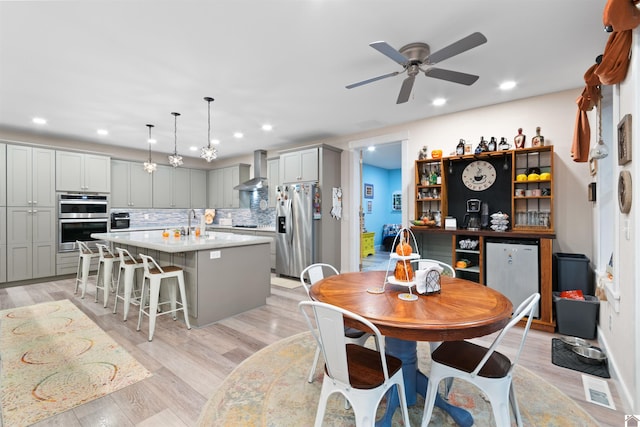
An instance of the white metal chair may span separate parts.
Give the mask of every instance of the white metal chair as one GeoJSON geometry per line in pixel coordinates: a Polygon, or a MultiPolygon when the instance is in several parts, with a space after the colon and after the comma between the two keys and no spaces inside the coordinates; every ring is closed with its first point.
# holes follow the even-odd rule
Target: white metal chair
{"type": "MultiPolygon", "coordinates": [[[[325,277],[325,270],[329,272],[330,275],[335,275],[339,274],[338,270],[330,264],[322,263],[316,263],[306,267],[301,273],[300,280],[310,300],[309,287],[325,277]]],[[[360,345],[364,345],[368,338],[373,335],[354,328],[347,327],[344,332],[347,340],[351,343],[360,345]]],[[[309,373],[308,380],[309,383],[313,382],[314,373],[315,373],[321,350],[320,346],[318,346],[315,353],[314,360],[309,373]]]]}
{"type": "Polygon", "coordinates": [[[430,263],[440,266],[444,271],[440,274],[451,277],[456,277],[455,269],[450,265],[444,262],[438,260],[432,259],[418,259],[417,260],[413,260],[410,262],[416,266],[418,270],[419,269],[423,268],[430,263]]]}
{"type": "Polygon", "coordinates": [[[177,319],[176,311],[182,311],[187,329],[191,329],[188,314],[184,277],[182,268],[175,266],[169,266],[161,267],[151,256],[140,254],[144,267],[144,278],[141,293],[142,294],[139,310],[139,316],[137,330],[140,331],[143,314],[149,317],[149,336],[148,340],[152,341],[157,316],[168,314],[172,314],[174,320],[177,319]],[[176,290],[176,286],[169,286],[169,300],[160,302],[160,287],[164,279],[167,284],[166,279],[175,279],[180,293],[180,302],[177,301],[176,290]],[[170,304],[172,309],[158,313],[158,309],[164,304],[170,304]],[[148,293],[146,290],[147,283],[149,287],[148,293]],[[149,301],[147,305],[147,293],[149,301]]]}
{"type": "Polygon", "coordinates": [[[96,287],[95,302],[98,302],[98,290],[103,289],[103,307],[107,308],[109,290],[113,289],[113,279],[112,277],[113,265],[117,258],[111,251],[107,245],[97,243],[96,246],[97,246],[99,255],[98,268],[96,276],[96,287]]]}
{"type": "Polygon", "coordinates": [[[135,280],[137,271],[145,267],[141,259],[137,259],[130,254],[128,250],[122,248],[116,247],[119,259],[119,268],[115,294],[115,299],[113,313],[116,314],[117,310],[118,300],[123,300],[124,310],[123,321],[127,320],[130,304],[139,305],[140,301],[140,293],[135,294],[135,280]],[[122,278],[124,288],[122,296],[120,295],[121,283],[122,278]]]}
{"type": "Polygon", "coordinates": [[[435,402],[439,383],[442,379],[453,377],[462,379],[473,384],[483,391],[489,397],[497,427],[511,426],[509,403],[512,408],[517,425],[522,427],[522,420],[518,407],[512,380],[513,369],[517,363],[533,318],[533,312],[540,298],[540,293],[534,293],[521,303],[514,313],[510,321],[499,333],[489,348],[484,347],[467,341],[448,341],[441,344],[431,355],[432,361],[425,401],[422,423],[422,427],[426,427],[430,420],[435,402]],[[528,320],[522,331],[522,336],[518,352],[512,361],[506,356],[496,350],[508,331],[526,315],[528,315],[528,320]]]}
{"type": "Polygon", "coordinates": [[[328,399],[334,393],[340,393],[347,399],[354,411],[356,426],[374,426],[377,409],[381,400],[392,387],[396,386],[405,427],[410,425],[408,415],[401,360],[393,356],[385,354],[385,345],[384,340],[378,328],[365,318],[342,308],[316,301],[301,301],[299,306],[315,339],[318,343],[318,348],[322,348],[325,361],[325,372],[315,422],[315,427],[321,427],[328,399]],[[379,350],[375,350],[349,343],[343,334],[344,326],[344,317],[352,318],[372,330],[379,350]],[[313,310],[318,329],[317,334],[307,310],[313,310]]]}
{"type": "Polygon", "coordinates": [[[76,246],[79,252],[76,281],[74,293],[77,294],[79,286],[81,286],[81,298],[84,298],[86,291],[87,284],[90,270],[90,266],[92,259],[98,257],[98,253],[91,250],[85,242],[80,241],[76,241],[76,246]]]}

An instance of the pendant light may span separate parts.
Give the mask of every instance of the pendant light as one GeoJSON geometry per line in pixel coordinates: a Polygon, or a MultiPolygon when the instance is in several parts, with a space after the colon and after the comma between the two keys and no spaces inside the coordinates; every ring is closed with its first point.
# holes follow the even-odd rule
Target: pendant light
{"type": "Polygon", "coordinates": [[[152,174],[156,169],[156,163],[152,162],[151,153],[151,144],[152,140],[151,133],[151,129],[155,126],[152,124],[147,124],[149,136],[148,140],[149,152],[149,156],[148,161],[145,161],[143,167],[145,172],[152,174]]]}
{"type": "Polygon", "coordinates": [[[590,157],[593,159],[602,159],[608,157],[609,151],[602,138],[602,124],[601,99],[601,95],[598,100],[597,109],[597,114],[598,140],[596,144],[590,151],[590,157]]]}
{"type": "Polygon", "coordinates": [[[204,159],[209,162],[217,158],[217,150],[211,146],[211,137],[210,133],[211,129],[211,117],[210,108],[211,102],[215,100],[211,97],[205,97],[204,99],[208,104],[208,138],[207,142],[208,142],[207,146],[202,148],[200,157],[204,159]]]}
{"type": "Polygon", "coordinates": [[[173,112],[171,113],[174,117],[174,152],[172,155],[168,156],[169,162],[174,168],[183,165],[183,160],[182,156],[178,155],[177,150],[177,118],[181,113],[173,112]]]}

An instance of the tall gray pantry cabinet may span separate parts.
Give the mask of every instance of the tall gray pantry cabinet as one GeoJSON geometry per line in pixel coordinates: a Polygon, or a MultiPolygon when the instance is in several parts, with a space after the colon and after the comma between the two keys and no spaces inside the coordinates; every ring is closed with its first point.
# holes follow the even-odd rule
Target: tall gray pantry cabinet
{"type": "Polygon", "coordinates": [[[7,249],[6,228],[6,144],[0,142],[0,283],[4,283],[7,279],[6,268],[6,253],[7,249]]]}
{"type": "Polygon", "coordinates": [[[55,151],[28,146],[6,145],[6,168],[7,173],[6,192],[6,241],[7,245],[6,262],[7,281],[16,281],[55,275],[56,238],[55,187],[55,151]]]}
{"type": "MultiPolygon", "coordinates": [[[[315,237],[313,241],[313,262],[321,262],[330,264],[339,269],[341,265],[341,222],[331,217],[332,201],[332,189],[341,186],[341,149],[324,144],[319,144],[296,149],[279,151],[279,181],[278,185],[308,182],[317,182],[320,191],[321,203],[321,214],[320,219],[313,219],[313,225],[315,237]]],[[[278,230],[276,230],[276,238],[278,238],[278,230]]]]}

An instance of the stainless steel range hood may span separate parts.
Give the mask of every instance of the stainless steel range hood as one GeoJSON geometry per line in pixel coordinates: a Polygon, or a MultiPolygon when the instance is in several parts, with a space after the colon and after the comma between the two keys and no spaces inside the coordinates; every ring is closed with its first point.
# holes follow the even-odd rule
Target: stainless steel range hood
{"type": "Polygon", "coordinates": [[[254,178],[251,179],[234,187],[235,190],[246,191],[251,191],[268,187],[267,180],[263,175],[264,172],[266,175],[267,163],[267,154],[266,150],[256,150],[254,153],[254,163],[253,167],[254,173],[254,178]]]}

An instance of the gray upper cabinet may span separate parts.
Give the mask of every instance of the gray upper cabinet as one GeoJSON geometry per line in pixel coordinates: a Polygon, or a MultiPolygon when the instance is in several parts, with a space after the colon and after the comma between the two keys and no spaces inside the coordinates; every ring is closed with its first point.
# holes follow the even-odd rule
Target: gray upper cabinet
{"type": "Polygon", "coordinates": [[[7,171],[6,166],[7,168],[6,153],[6,144],[0,142],[0,206],[6,206],[7,202],[6,185],[7,171]]]}
{"type": "Polygon", "coordinates": [[[56,151],[56,191],[110,193],[111,178],[110,157],[97,155],[63,151],[56,151]]]}
{"type": "Polygon", "coordinates": [[[211,208],[240,208],[240,198],[239,191],[233,189],[237,185],[248,180],[250,176],[250,165],[246,164],[238,164],[240,165],[211,170],[208,173],[208,203],[211,208]]]}
{"type": "Polygon", "coordinates": [[[207,170],[191,169],[190,172],[190,208],[207,208],[207,170]]]}
{"type": "Polygon", "coordinates": [[[279,169],[279,158],[269,159],[267,162],[267,168],[268,192],[268,207],[276,207],[276,191],[277,187],[281,184],[280,180],[279,169]]]}
{"type": "Polygon", "coordinates": [[[26,146],[7,145],[7,186],[6,190],[7,206],[54,207],[55,203],[55,151],[46,149],[34,148],[26,146]]]}
{"type": "Polygon", "coordinates": [[[115,208],[150,208],[153,206],[152,201],[152,175],[144,171],[142,163],[118,160],[111,160],[111,206],[115,208]]]}
{"type": "Polygon", "coordinates": [[[189,169],[183,168],[174,168],[170,166],[165,166],[159,165],[153,174],[153,208],[190,208],[190,174],[189,169]]]}
{"type": "Polygon", "coordinates": [[[318,181],[319,177],[318,170],[318,148],[311,148],[302,150],[282,153],[279,160],[280,170],[280,179],[281,183],[288,183],[303,182],[318,181]]]}

